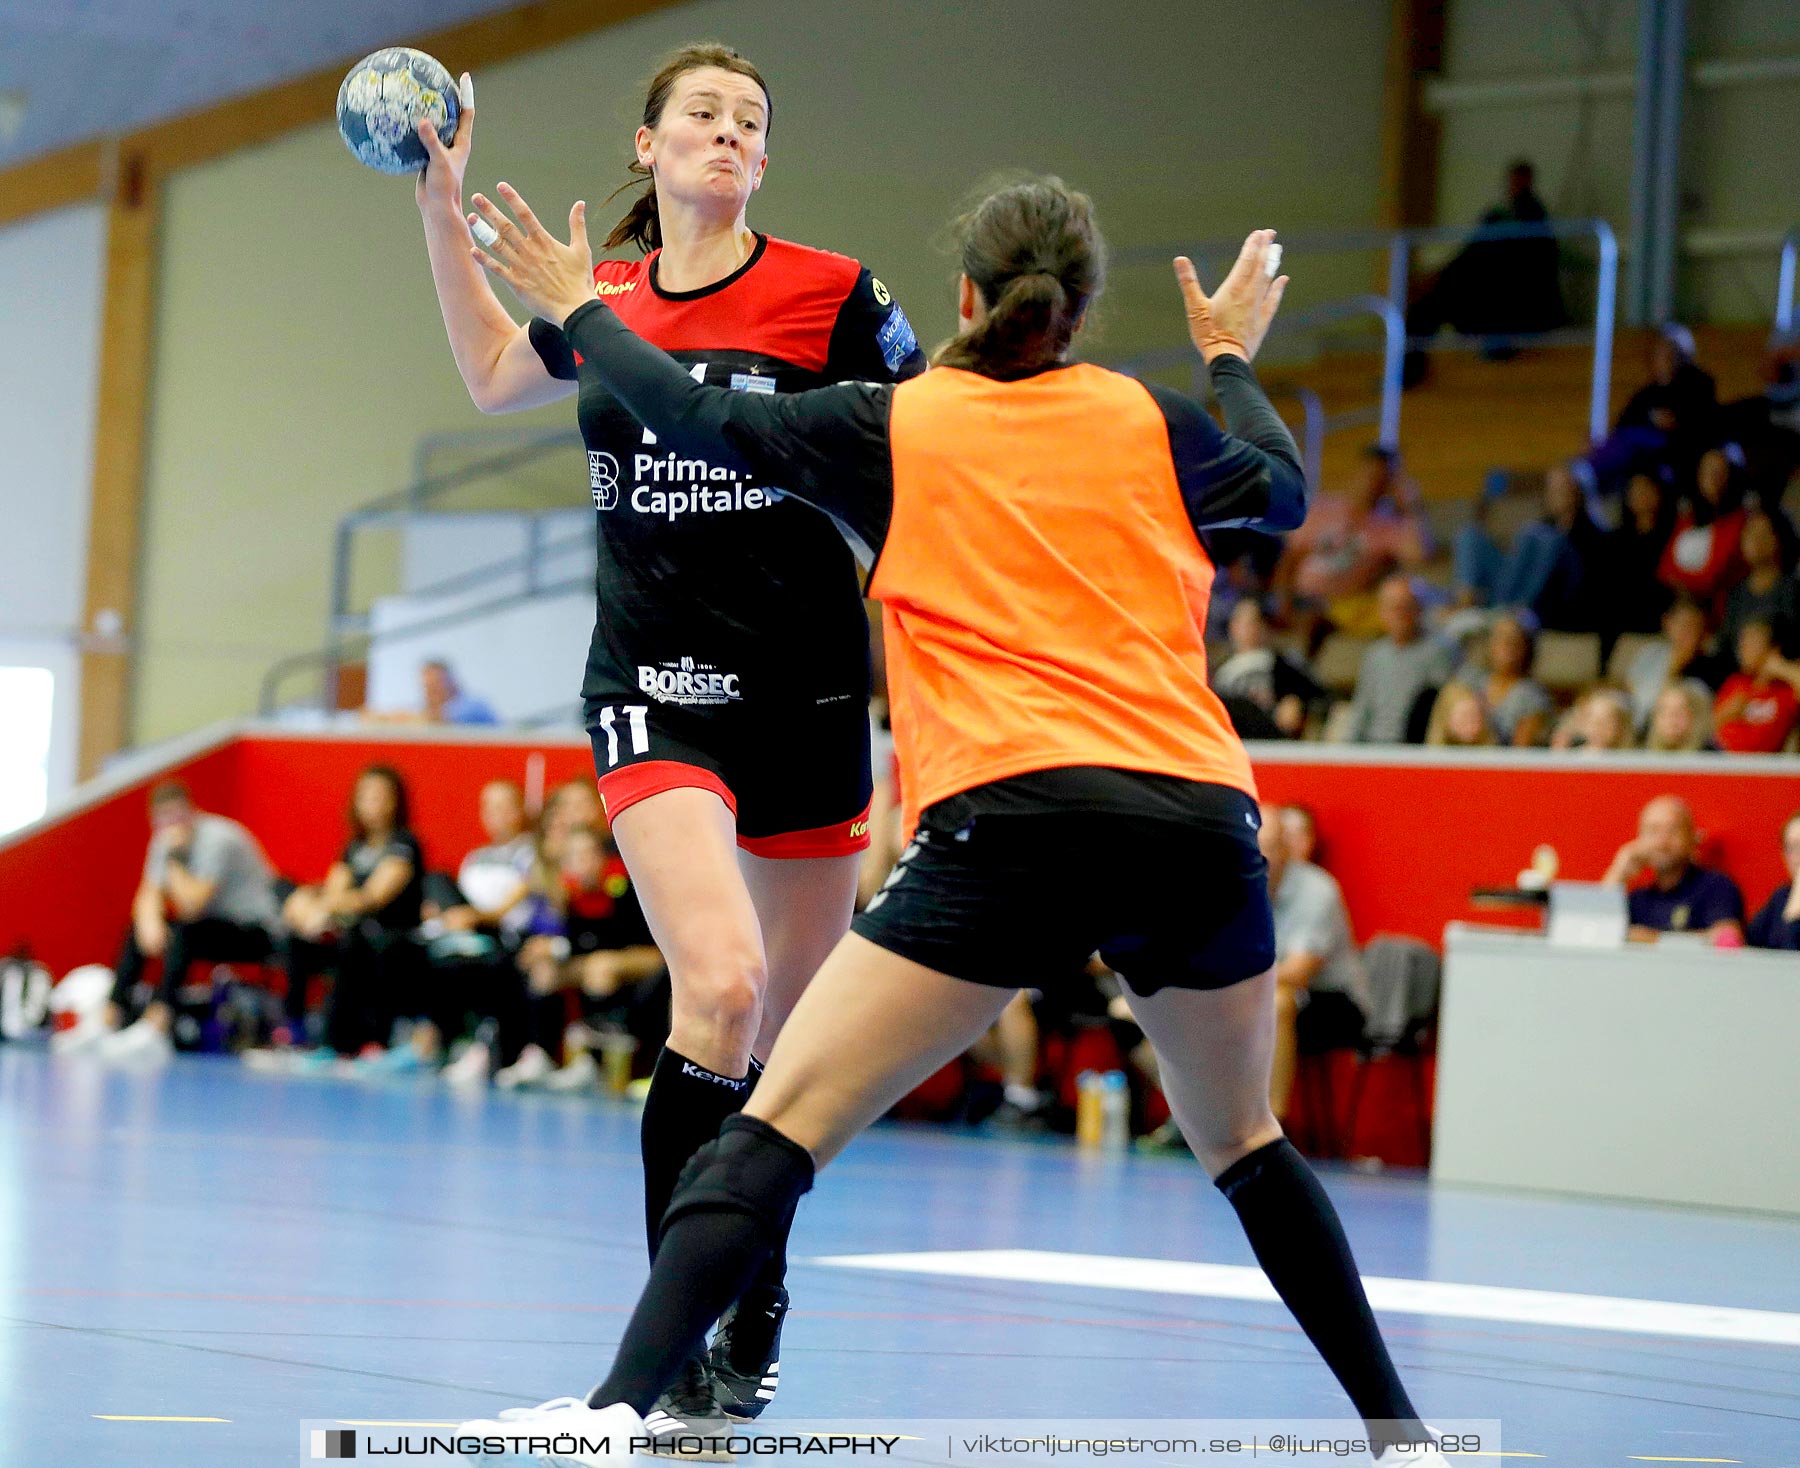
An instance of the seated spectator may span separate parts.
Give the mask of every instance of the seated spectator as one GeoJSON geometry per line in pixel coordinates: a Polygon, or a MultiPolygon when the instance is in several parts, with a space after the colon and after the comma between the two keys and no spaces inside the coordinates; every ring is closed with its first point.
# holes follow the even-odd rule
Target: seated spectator
{"type": "Polygon", "coordinates": [[[1743,446],[1749,468],[1759,483],[1772,488],[1786,484],[1800,466],[1800,339],[1791,333],[1778,333],[1770,338],[1763,360],[1763,392],[1729,404],[1723,414],[1719,434],[1743,446]]]}
{"type": "Polygon", "coordinates": [[[371,711],[364,715],[370,722],[486,726],[496,725],[501,721],[486,702],[462,690],[450,664],[442,658],[433,658],[420,665],[422,706],[419,710],[371,711]]]}
{"type": "Polygon", "coordinates": [[[1342,894],[1335,879],[1315,865],[1289,856],[1280,808],[1264,805],[1258,840],[1269,867],[1268,879],[1276,939],[1277,1023],[1270,1106],[1278,1118],[1285,1114],[1291,1095],[1297,1057],[1355,1045],[1363,1033],[1369,1001],[1367,978],[1354,942],[1342,894]]]}
{"type": "Polygon", "coordinates": [[[1705,613],[1696,602],[1684,597],[1669,608],[1662,620],[1663,639],[1644,647],[1630,664],[1625,677],[1630,691],[1634,728],[1645,725],[1662,690],[1691,678],[1716,691],[1733,669],[1708,650],[1705,613]]]}
{"type": "Polygon", "coordinates": [[[1745,518],[1740,550],[1747,574],[1727,593],[1719,640],[1722,648],[1736,648],[1740,626],[1752,619],[1768,621],[1774,630],[1777,647],[1785,657],[1800,657],[1800,575],[1784,575],[1781,545],[1775,520],[1760,508],[1745,518]]]}
{"type": "Polygon", "coordinates": [[[1768,621],[1754,619],[1743,622],[1737,644],[1739,671],[1726,680],[1718,692],[1714,710],[1714,736],[1721,749],[1734,753],[1776,753],[1782,751],[1800,718],[1800,667],[1781,658],[1775,646],[1772,626],[1768,621]]]}
{"type": "Polygon", "coordinates": [[[1280,807],[1281,831],[1287,853],[1291,860],[1322,865],[1318,855],[1319,837],[1316,819],[1311,809],[1303,805],[1290,803],[1280,807]]]}
{"type": "Polygon", "coordinates": [[[1604,568],[1602,599],[1598,619],[1602,632],[1612,640],[1625,633],[1643,634],[1656,631],[1675,596],[1658,574],[1675,527],[1672,497],[1654,477],[1645,473],[1632,476],[1625,489],[1623,513],[1619,527],[1605,535],[1597,555],[1597,564],[1604,568]]]}
{"type": "Polygon", "coordinates": [[[1695,470],[1693,485],[1677,513],[1674,529],[1659,567],[1659,577],[1678,593],[1694,598],[1707,611],[1709,622],[1722,609],[1726,591],[1743,573],[1741,541],[1745,518],[1741,485],[1737,482],[1734,467],[1723,449],[1713,448],[1702,455],[1695,470]]]}
{"type": "MultiPolygon", "coordinates": [[[[536,851],[525,814],[523,793],[517,783],[505,779],[488,782],[479,795],[479,817],[489,842],[469,852],[458,869],[452,901],[441,906],[428,897],[423,906],[425,922],[419,931],[427,962],[427,973],[416,998],[417,1019],[405,1057],[390,1051],[395,1069],[431,1063],[459,1036],[470,1012],[492,1017],[499,1002],[515,986],[515,959],[532,912],[530,894],[536,851]]],[[[491,1051],[479,1037],[445,1072],[450,1084],[486,1084],[491,1066],[491,1051]]]]}
{"type": "Polygon", "coordinates": [[[1621,847],[1601,880],[1627,888],[1645,874],[1650,880],[1629,893],[1630,938],[1634,941],[1653,941],[1666,932],[1704,932],[1712,935],[1742,938],[1744,905],[1737,885],[1725,874],[1702,867],[1694,861],[1699,843],[1691,809],[1678,797],[1667,795],[1651,799],[1641,811],[1638,835],[1621,847]]]}
{"type": "Polygon", "coordinates": [[[321,884],[296,888],[282,911],[288,934],[278,949],[292,995],[313,973],[329,967],[336,977],[326,1016],[326,1048],[339,1056],[355,1056],[367,1045],[384,1045],[408,985],[414,981],[418,955],[409,935],[421,922],[424,862],[420,844],[409,828],[408,793],[400,774],[388,765],[366,767],[355,782],[349,811],[350,841],[321,884]]]}
{"type": "Polygon", "coordinates": [[[1033,1002],[1033,991],[1021,990],[1015,994],[989,1031],[967,1052],[970,1059],[1000,1071],[1002,1083],[1002,1100],[991,1116],[997,1125],[1008,1130],[1040,1130],[1048,1125],[1053,1099],[1037,1086],[1040,1056],[1040,1030],[1033,1002]]]}
{"type": "Polygon", "coordinates": [[[1704,684],[1692,679],[1685,679],[1662,690],[1655,703],[1644,745],[1646,751],[1665,752],[1717,751],[1718,746],[1712,740],[1713,693],[1704,684]]]}
{"type": "Polygon", "coordinates": [[[1485,670],[1458,679],[1479,696],[1498,742],[1516,747],[1533,747],[1546,742],[1555,705],[1547,691],[1531,677],[1536,654],[1536,640],[1518,617],[1508,614],[1496,618],[1489,630],[1485,670]]]}
{"type": "Polygon", "coordinates": [[[1418,490],[1402,472],[1398,454],[1374,444],[1364,451],[1362,481],[1351,494],[1322,494],[1311,503],[1305,523],[1288,538],[1275,578],[1279,594],[1290,602],[1297,620],[1322,615],[1339,629],[1357,635],[1370,635],[1379,630],[1376,590],[1383,578],[1396,571],[1412,571],[1424,565],[1434,549],[1430,529],[1418,509],[1418,490]]]}
{"type": "Polygon", "coordinates": [[[1612,494],[1633,474],[1656,473],[1666,466],[1690,466],[1706,445],[1717,440],[1719,417],[1714,378],[1696,364],[1694,339],[1688,327],[1673,323],[1664,326],[1650,342],[1649,381],[1629,398],[1606,439],[1586,456],[1582,466],[1601,494],[1612,494]]]}
{"type": "Polygon", "coordinates": [[[505,1090],[541,1084],[552,1090],[579,1090],[599,1081],[599,1065],[585,1049],[570,1053],[560,1070],[556,1059],[563,1051],[568,1010],[564,995],[573,992],[588,1016],[625,1019],[648,998],[647,989],[657,985],[665,970],[626,867],[609,838],[593,825],[581,825],[568,832],[559,884],[540,904],[518,959],[525,981],[522,993],[527,1035],[516,1059],[494,1075],[495,1084],[505,1090]]]}
{"type": "Polygon", "coordinates": [[[1419,604],[1406,577],[1396,575],[1383,582],[1379,594],[1380,616],[1386,635],[1370,646],[1364,656],[1353,697],[1348,739],[1364,743],[1419,743],[1428,719],[1426,700],[1451,676],[1455,661],[1450,648],[1424,633],[1419,604]]]}
{"type": "Polygon", "coordinates": [[[1453,681],[1444,685],[1434,703],[1424,743],[1436,747],[1476,747],[1497,745],[1499,741],[1481,696],[1461,682],[1453,681]]]}
{"type": "Polygon", "coordinates": [[[1800,812],[1788,818],[1782,829],[1782,855],[1791,880],[1789,884],[1776,890],[1751,921],[1748,930],[1748,943],[1754,947],[1800,952],[1800,812]]]}
{"type": "Polygon", "coordinates": [[[157,1061],[172,1056],[176,997],[195,961],[260,961],[269,955],[278,914],[273,874],[256,838],[238,822],[199,810],[185,785],[171,780],[154,787],[148,800],[152,833],[103,1028],[88,1033],[99,1055],[109,1059],[157,1061]],[[156,958],[162,961],[161,977],[152,991],[143,984],[146,966],[156,958]]]}
{"type": "MultiPolygon", "coordinates": [[[[1568,318],[1560,287],[1558,245],[1548,230],[1541,238],[1476,239],[1467,243],[1428,283],[1406,312],[1408,343],[1430,339],[1447,324],[1462,335],[1497,337],[1542,333],[1564,325],[1568,318]]],[[[1522,158],[1509,166],[1505,180],[1505,199],[1481,215],[1480,226],[1547,223],[1548,211],[1535,191],[1534,166],[1522,158]]],[[[1422,351],[1408,351],[1406,381],[1408,387],[1424,380],[1426,365],[1422,351]]],[[[1497,343],[1489,346],[1489,354],[1498,358],[1507,350],[1497,343]]]]}
{"type": "Polygon", "coordinates": [[[1612,688],[1596,688],[1588,692],[1559,724],[1550,741],[1551,748],[1559,750],[1579,750],[1593,755],[1628,750],[1635,746],[1634,726],[1630,704],[1625,695],[1612,688]]]}
{"type": "Polygon", "coordinates": [[[1599,553],[1605,537],[1589,514],[1580,486],[1567,465],[1555,465],[1546,476],[1542,516],[1519,531],[1510,550],[1502,551],[1485,524],[1489,502],[1485,497],[1477,506],[1476,519],[1459,531],[1453,549],[1456,582],[1463,599],[1474,604],[1531,609],[1541,625],[1558,630],[1585,631],[1594,629],[1593,566],[1603,564],[1599,553]]]}
{"type": "Polygon", "coordinates": [[[1303,661],[1271,645],[1270,630],[1259,602],[1245,597],[1232,609],[1229,625],[1232,653],[1214,673],[1213,683],[1241,738],[1297,738],[1303,733],[1310,711],[1328,697],[1303,661]]]}

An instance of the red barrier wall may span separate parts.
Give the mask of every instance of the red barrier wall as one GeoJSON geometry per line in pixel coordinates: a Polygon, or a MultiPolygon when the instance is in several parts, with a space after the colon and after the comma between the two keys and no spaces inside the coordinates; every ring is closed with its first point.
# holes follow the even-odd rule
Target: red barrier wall
{"type": "Polygon", "coordinates": [[[1635,835],[1639,809],[1654,796],[1671,792],[1689,801],[1703,836],[1702,860],[1725,870],[1740,884],[1751,913],[1787,878],[1780,856],[1780,825],[1800,807],[1800,761],[1762,762],[1753,770],[1719,756],[1703,767],[1676,761],[1661,768],[1592,767],[1536,756],[1488,766],[1460,767],[1444,763],[1316,763],[1258,760],[1256,776],[1264,800],[1305,805],[1314,810],[1321,835],[1319,859],[1340,881],[1359,941],[1381,932],[1412,935],[1439,945],[1446,922],[1458,919],[1536,924],[1536,915],[1509,916],[1472,908],[1468,896],[1477,887],[1510,887],[1540,842],[1557,848],[1564,880],[1599,880],[1622,843],[1635,835]]]}
{"type": "MultiPolygon", "coordinates": [[[[1737,878],[1752,909],[1786,879],[1779,858],[1779,825],[1800,806],[1800,761],[1717,758],[1575,764],[1540,755],[1439,758],[1424,750],[1359,760],[1315,749],[1253,750],[1263,797],[1313,808],[1322,832],[1321,859],[1342,881],[1358,937],[1393,931],[1439,943],[1446,921],[1479,916],[1467,899],[1476,886],[1508,886],[1541,841],[1558,848],[1565,878],[1598,879],[1619,845],[1634,833],[1638,809],[1653,795],[1672,791],[1689,799],[1707,836],[1706,858],[1737,878]]],[[[143,801],[150,784],[169,775],[187,780],[201,806],[235,817],[257,832],[276,867],[295,879],[316,879],[343,846],[347,794],[357,771],[370,762],[392,763],[409,782],[417,831],[433,868],[452,869],[482,837],[476,815],[478,788],[492,777],[524,780],[530,756],[543,755],[546,786],[592,774],[590,753],[579,739],[540,742],[467,736],[300,736],[252,730],[119,784],[102,797],[0,845],[0,953],[25,938],[55,974],[87,961],[113,961],[149,835],[143,801]]]]}

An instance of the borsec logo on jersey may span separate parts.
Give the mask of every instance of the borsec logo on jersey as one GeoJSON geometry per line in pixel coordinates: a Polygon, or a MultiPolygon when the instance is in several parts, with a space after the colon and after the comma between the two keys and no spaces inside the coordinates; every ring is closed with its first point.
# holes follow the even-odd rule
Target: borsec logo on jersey
{"type": "Polygon", "coordinates": [[[596,510],[610,510],[616,508],[619,500],[620,467],[617,460],[609,452],[589,450],[587,455],[593,499],[596,510]]]}

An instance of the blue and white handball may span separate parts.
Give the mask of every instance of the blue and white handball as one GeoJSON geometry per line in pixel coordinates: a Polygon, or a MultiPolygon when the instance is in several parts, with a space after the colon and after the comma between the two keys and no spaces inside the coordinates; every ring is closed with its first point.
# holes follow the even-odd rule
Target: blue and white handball
{"type": "Polygon", "coordinates": [[[427,165],[428,155],[415,130],[418,120],[430,119],[446,147],[455,137],[460,108],[457,84],[446,68],[433,57],[410,47],[388,47],[370,54],[352,68],[341,85],[336,103],[339,131],[351,153],[363,164],[386,174],[416,173],[427,165]]]}

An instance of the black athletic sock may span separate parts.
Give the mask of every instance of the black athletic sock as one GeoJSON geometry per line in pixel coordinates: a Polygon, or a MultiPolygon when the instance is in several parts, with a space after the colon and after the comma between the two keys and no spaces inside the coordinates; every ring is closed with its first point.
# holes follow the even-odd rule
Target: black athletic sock
{"type": "Polygon", "coordinates": [[[669,1210],[648,1283],[628,1323],[611,1371],[587,1399],[596,1408],[623,1401],[640,1413],[647,1412],[683,1364],[697,1352],[710,1326],[742,1293],[777,1238],[786,1237],[799,1198],[812,1186],[814,1167],[807,1151],[759,1119],[739,1116],[728,1119],[718,1138],[699,1149],[683,1176],[669,1210]]]}
{"type": "Polygon", "coordinates": [[[1235,1209],[1257,1259],[1280,1296],[1367,1423],[1398,1422],[1402,1436],[1376,1435],[1398,1441],[1421,1428],[1417,1414],[1399,1379],[1365,1295],[1360,1276],[1335,1208],[1307,1163],[1284,1137],[1242,1157],[1214,1181],[1235,1209]]]}
{"type": "Polygon", "coordinates": [[[656,1063],[646,1098],[641,1125],[641,1151],[643,1159],[646,1227],[650,1258],[655,1260],[663,1219],[683,1169],[698,1150],[717,1137],[724,1122],[742,1109],[751,1089],[750,1077],[732,1078],[717,1075],[665,1046],[656,1063]]]}

